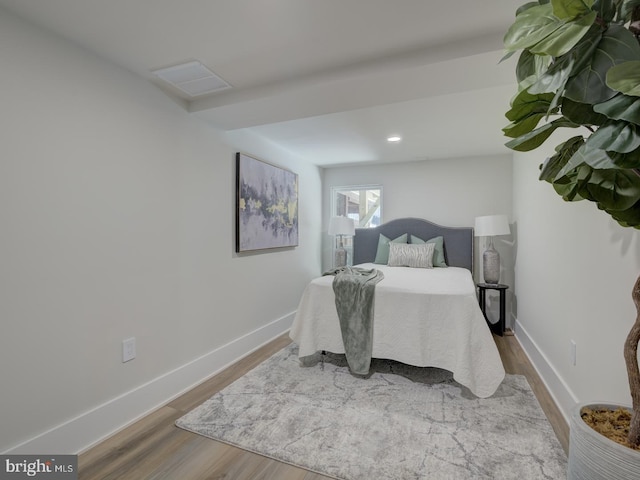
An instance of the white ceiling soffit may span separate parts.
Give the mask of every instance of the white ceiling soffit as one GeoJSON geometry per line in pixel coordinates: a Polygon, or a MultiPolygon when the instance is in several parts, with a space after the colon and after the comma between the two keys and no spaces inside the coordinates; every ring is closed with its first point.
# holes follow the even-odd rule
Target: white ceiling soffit
{"type": "Polygon", "coordinates": [[[57,34],[151,82],[193,114],[227,132],[251,130],[299,156],[309,155],[317,162],[377,161],[432,157],[470,155],[475,152],[504,153],[504,138],[495,141],[494,123],[504,123],[504,116],[498,121],[475,121],[483,116],[508,109],[507,84],[516,92],[513,64],[500,64],[503,35],[523,0],[450,0],[442,3],[423,0],[217,0],[213,1],[191,0],[0,0],[0,6],[43,28],[57,34]],[[449,141],[446,134],[434,139],[424,135],[421,146],[407,147],[417,141],[399,130],[435,131],[434,117],[451,128],[460,128],[459,113],[454,122],[451,112],[460,108],[468,108],[464,115],[475,120],[461,123],[480,139],[494,138],[493,144],[449,141]],[[152,71],[196,60],[215,73],[169,88],[152,71]],[[393,112],[396,129],[380,132],[366,120],[388,109],[393,112]],[[391,133],[403,134],[393,153],[376,147],[381,133],[385,139],[391,133]],[[216,76],[232,87],[205,93],[198,83],[214,82],[216,76]],[[309,144],[319,144],[319,138],[327,141],[322,155],[312,154],[301,140],[304,136],[309,144]],[[483,111],[471,111],[474,92],[482,92],[483,111]],[[342,124],[351,130],[350,141],[344,133],[335,137],[333,125],[342,124]],[[429,108],[429,119],[416,114],[416,107],[429,108]],[[404,124],[405,117],[421,123],[404,124]],[[278,133],[285,124],[290,134],[278,133]],[[337,153],[328,160],[327,151],[337,153]],[[340,155],[340,151],[360,153],[340,155]]]}
{"type": "Polygon", "coordinates": [[[421,65],[412,65],[402,68],[379,68],[362,71],[352,71],[348,74],[327,79],[308,80],[275,85],[250,91],[238,92],[231,91],[191,103],[190,111],[224,130],[236,129],[301,118],[425,98],[498,86],[514,86],[514,74],[511,62],[500,63],[502,51],[491,51],[470,56],[421,65]]]}

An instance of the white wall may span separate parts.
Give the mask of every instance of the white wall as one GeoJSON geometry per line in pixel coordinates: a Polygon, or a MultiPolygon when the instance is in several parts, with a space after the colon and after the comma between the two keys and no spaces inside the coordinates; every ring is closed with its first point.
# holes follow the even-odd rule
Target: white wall
{"type": "Polygon", "coordinates": [[[548,183],[539,181],[539,166],[558,141],[550,140],[539,151],[524,153],[516,153],[514,157],[514,218],[517,228],[516,286],[517,310],[516,334],[527,350],[566,415],[576,401],[594,401],[603,400],[631,404],[622,352],[624,340],[637,315],[631,296],[632,287],[640,271],[640,232],[623,228],[589,202],[564,202],[548,183]],[[571,365],[570,340],[577,344],[577,365],[571,365]]]}
{"type": "Polygon", "coordinates": [[[0,221],[0,364],[1,406],[0,451],[44,453],[74,453],[262,343],[288,327],[305,284],[321,270],[320,252],[321,172],[247,134],[225,135],[202,123],[152,85],[74,45],[31,26],[2,10],[0,14],[0,221]],[[293,170],[300,175],[300,247],[268,253],[238,256],[234,251],[234,152],[239,150],[293,170]],[[130,335],[137,338],[137,359],[121,364],[121,341],[130,335]]]}
{"type": "MultiPolygon", "coordinates": [[[[372,184],[383,184],[383,196],[382,213],[384,222],[401,217],[413,217],[424,218],[445,226],[474,226],[476,216],[496,214],[505,214],[511,219],[512,197],[512,168],[511,155],[493,157],[481,157],[360,166],[325,168],[324,174],[323,263],[324,269],[332,266],[332,238],[327,235],[330,214],[331,188],[337,186],[372,184]]],[[[514,283],[512,236],[495,237],[494,243],[501,256],[501,282],[512,287],[507,292],[507,312],[510,312],[514,283]]],[[[481,282],[481,256],[486,244],[484,239],[476,238],[474,278],[481,282]]],[[[490,292],[488,303],[491,319],[498,319],[498,302],[491,301],[497,296],[490,292]]],[[[507,326],[512,316],[507,315],[507,326]]]]}

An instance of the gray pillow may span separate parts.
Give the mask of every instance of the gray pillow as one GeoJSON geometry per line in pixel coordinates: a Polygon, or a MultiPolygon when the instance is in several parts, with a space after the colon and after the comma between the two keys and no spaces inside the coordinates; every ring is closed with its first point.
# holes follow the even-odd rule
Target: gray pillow
{"type": "Polygon", "coordinates": [[[432,262],[435,244],[434,243],[412,244],[405,244],[391,243],[389,257],[388,265],[394,267],[433,268],[432,262]]]}
{"type": "Polygon", "coordinates": [[[441,236],[435,237],[426,241],[414,235],[410,235],[410,244],[418,244],[433,243],[435,244],[433,258],[433,263],[434,267],[447,267],[444,254],[443,237],[441,236]]]}
{"type": "Polygon", "coordinates": [[[388,264],[389,252],[389,243],[398,243],[407,244],[407,234],[405,233],[396,238],[392,240],[381,234],[379,235],[379,239],[377,251],[374,263],[384,265],[388,264]]]}

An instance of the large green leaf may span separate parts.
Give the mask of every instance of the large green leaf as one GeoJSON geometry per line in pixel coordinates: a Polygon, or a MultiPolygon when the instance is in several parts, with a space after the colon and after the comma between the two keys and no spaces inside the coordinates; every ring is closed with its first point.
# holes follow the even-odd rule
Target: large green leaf
{"type": "Polygon", "coordinates": [[[613,89],[628,95],[633,96],[640,97],[640,60],[634,60],[621,63],[608,70],[606,77],[606,84],[613,89]]]}
{"type": "Polygon", "coordinates": [[[623,120],[640,125],[640,98],[619,94],[606,102],[592,106],[595,112],[601,113],[614,120],[623,120]]]}
{"type": "Polygon", "coordinates": [[[611,159],[618,168],[631,169],[640,169],[640,148],[639,148],[631,152],[625,153],[621,153],[612,151],[608,151],[607,153],[611,159]]]}
{"type": "Polygon", "coordinates": [[[512,108],[504,115],[512,122],[507,127],[503,128],[503,133],[507,136],[513,138],[519,137],[535,129],[541,119],[545,117],[550,108],[550,101],[554,96],[550,94],[531,95],[527,90],[521,90],[518,94],[512,101],[512,108]]]}
{"type": "Polygon", "coordinates": [[[557,128],[564,127],[575,128],[580,126],[569,121],[562,117],[546,124],[524,135],[522,135],[504,144],[509,148],[518,151],[530,151],[540,146],[557,128]]]}
{"type": "Polygon", "coordinates": [[[584,144],[584,140],[582,136],[575,136],[556,147],[556,154],[546,159],[546,160],[541,166],[541,172],[539,178],[541,180],[553,183],[561,169],[564,167],[576,151],[584,144]]]}
{"type": "Polygon", "coordinates": [[[528,78],[531,77],[537,78],[547,71],[553,59],[550,56],[533,54],[528,50],[522,50],[521,54],[520,54],[516,68],[516,77],[519,84],[520,84],[528,78]]]}
{"type": "Polygon", "coordinates": [[[589,13],[595,0],[551,0],[551,4],[553,8],[553,14],[559,18],[563,19],[568,18],[572,18],[589,13]]]}
{"type": "Polygon", "coordinates": [[[640,201],[628,209],[626,210],[615,210],[607,211],[621,226],[626,227],[632,227],[638,229],[640,228],[640,201]]]}
{"type": "Polygon", "coordinates": [[[607,116],[595,112],[592,106],[593,105],[576,102],[566,97],[562,99],[561,111],[563,115],[571,121],[578,124],[597,126],[604,124],[607,120],[607,116]]]}
{"type": "Polygon", "coordinates": [[[640,200],[640,177],[628,170],[613,169],[615,170],[593,170],[586,187],[591,197],[608,211],[613,210],[627,210],[640,200]]]}
{"type": "Polygon", "coordinates": [[[519,13],[514,22],[508,30],[504,37],[503,41],[505,50],[512,51],[523,49],[527,49],[545,38],[559,28],[565,22],[552,14],[552,8],[550,4],[546,4],[529,8],[519,13]]]}
{"type": "Polygon", "coordinates": [[[592,10],[596,12],[601,21],[607,24],[614,20],[617,12],[617,5],[620,0],[598,0],[593,4],[592,10]]]}
{"type": "Polygon", "coordinates": [[[552,94],[538,94],[534,95],[525,90],[521,90],[514,98],[511,103],[511,109],[504,115],[512,122],[518,122],[533,114],[546,113],[548,109],[553,96],[552,94]]]}
{"type": "Polygon", "coordinates": [[[529,91],[532,93],[555,92],[554,97],[550,104],[549,111],[553,110],[560,102],[566,86],[570,78],[587,65],[589,60],[593,55],[602,37],[600,29],[593,26],[573,49],[565,55],[558,57],[545,74],[540,76],[537,82],[530,86],[529,91]]]}
{"type": "Polygon", "coordinates": [[[565,201],[569,201],[573,202],[583,200],[585,199],[578,194],[578,186],[575,177],[577,177],[577,173],[575,171],[572,176],[573,178],[566,177],[561,181],[556,182],[552,183],[552,185],[557,194],[561,196],[565,201]]]}
{"type": "Polygon", "coordinates": [[[518,83],[520,83],[527,78],[532,76],[536,74],[535,63],[535,55],[527,50],[523,50],[518,58],[518,61],[516,67],[516,78],[518,83]]]}
{"type": "Polygon", "coordinates": [[[606,81],[607,71],[615,65],[640,58],[640,46],[634,36],[623,26],[612,24],[603,34],[593,53],[589,58],[585,58],[585,65],[578,74],[567,82],[565,95],[575,101],[594,104],[605,102],[615,95],[616,91],[607,86],[606,81]]]}
{"type": "Polygon", "coordinates": [[[589,138],[586,143],[587,148],[597,150],[602,150],[623,153],[628,153],[633,151],[640,147],[640,136],[635,125],[624,121],[610,120],[595,131],[589,138]]]}
{"type": "Polygon", "coordinates": [[[533,94],[550,93],[554,93],[553,97],[548,108],[548,114],[551,114],[557,107],[561,100],[565,86],[575,69],[575,58],[566,55],[555,62],[546,73],[539,77],[537,81],[530,86],[528,90],[533,94]]]}
{"type": "Polygon", "coordinates": [[[573,56],[565,55],[554,62],[544,74],[540,76],[536,82],[529,87],[529,92],[533,94],[557,92],[562,91],[569,78],[574,72],[574,68],[576,61],[573,56]]]}
{"type": "Polygon", "coordinates": [[[636,7],[640,6],[640,0],[624,0],[621,6],[620,11],[620,16],[624,23],[625,23],[631,20],[631,16],[633,11],[636,7]]]}
{"type": "Polygon", "coordinates": [[[608,169],[617,168],[616,164],[612,161],[607,152],[603,150],[593,149],[588,147],[587,143],[586,143],[580,147],[562,169],[561,169],[556,178],[559,179],[572,170],[584,164],[585,164],[595,169],[608,169]]]}
{"type": "Polygon", "coordinates": [[[550,123],[548,123],[524,135],[518,137],[504,144],[509,148],[521,152],[533,150],[541,145],[555,130],[554,126],[550,123]]]}
{"type": "Polygon", "coordinates": [[[545,117],[545,113],[540,113],[531,115],[523,119],[516,123],[512,123],[503,129],[504,135],[512,138],[516,138],[529,132],[535,129],[541,119],[545,117]]]}
{"type": "Polygon", "coordinates": [[[513,56],[515,53],[515,51],[508,51],[510,52],[506,52],[502,58],[500,59],[498,63],[501,63],[506,60],[513,56]]]}
{"type": "Polygon", "coordinates": [[[569,22],[562,25],[546,37],[530,47],[532,53],[549,55],[554,57],[558,57],[570,51],[582,38],[588,31],[595,21],[597,16],[596,12],[591,12],[575,21],[569,22]]]}
{"type": "Polygon", "coordinates": [[[535,1],[533,2],[529,2],[517,8],[516,12],[516,16],[521,13],[530,8],[538,6],[542,3],[549,3],[547,2],[539,2],[535,1]]]}
{"type": "Polygon", "coordinates": [[[583,165],[573,170],[556,181],[552,182],[552,184],[556,192],[566,201],[571,201],[592,200],[588,197],[589,193],[585,186],[588,181],[589,176],[593,169],[587,165],[583,165]],[[587,197],[583,197],[583,193],[587,195],[587,197]]]}

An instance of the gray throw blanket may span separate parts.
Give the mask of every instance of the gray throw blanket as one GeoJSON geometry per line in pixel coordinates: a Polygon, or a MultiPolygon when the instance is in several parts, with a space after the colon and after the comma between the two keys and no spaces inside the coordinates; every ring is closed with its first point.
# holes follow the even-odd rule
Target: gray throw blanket
{"type": "Polygon", "coordinates": [[[353,374],[365,375],[369,373],[372,352],[373,334],[374,299],[376,284],[384,278],[383,273],[376,269],[366,269],[355,267],[340,267],[324,273],[324,275],[335,275],[332,285],[335,296],[335,302],[340,324],[347,362],[353,374]]]}

